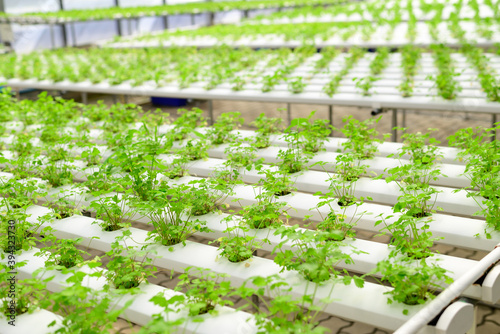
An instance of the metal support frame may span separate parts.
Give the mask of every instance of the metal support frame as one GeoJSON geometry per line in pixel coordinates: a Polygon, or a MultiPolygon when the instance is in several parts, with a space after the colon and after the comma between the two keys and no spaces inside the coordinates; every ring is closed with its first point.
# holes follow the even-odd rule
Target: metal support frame
{"type": "Polygon", "coordinates": [[[168,15],[164,15],[163,18],[163,20],[164,30],[168,30],[169,26],[168,21],[168,15]]]}
{"type": "Polygon", "coordinates": [[[196,18],[195,14],[196,15],[195,13],[191,13],[190,18],[191,22],[191,26],[194,26],[195,24],[195,16],[196,18]]]}
{"type": "Polygon", "coordinates": [[[82,101],[83,104],[87,104],[88,102],[88,94],[86,92],[82,92],[84,93],[81,93],[81,97],[82,101]]]}
{"type": "Polygon", "coordinates": [[[67,25],[63,23],[61,24],[60,25],[62,30],[62,34],[63,46],[68,47],[69,45],[67,35],[67,29],[66,31],[67,25]]]}
{"type": "Polygon", "coordinates": [[[259,312],[259,298],[258,296],[254,294],[251,298],[252,298],[252,303],[254,304],[254,308],[256,313],[259,312]]]}
{"type": "Polygon", "coordinates": [[[402,127],[405,128],[406,128],[406,110],[404,110],[406,109],[402,110],[402,127]]]}
{"type": "MultiPolygon", "coordinates": [[[[61,24],[62,34],[63,44],[66,48],[67,47],[69,46],[68,39],[68,34],[66,28],[67,27],[66,24],[62,23],[61,24]]],[[[60,10],[64,10],[64,0],[59,0],[59,8],[60,10]]]]}
{"type": "MultiPolygon", "coordinates": [[[[164,15],[163,18],[164,30],[167,30],[168,28],[168,15],[164,15]]],[[[167,5],[167,0],[162,0],[162,5],[167,5]]]]}
{"type": "Polygon", "coordinates": [[[397,109],[393,109],[392,112],[392,129],[391,127],[392,133],[392,140],[393,142],[397,142],[397,138],[398,136],[396,126],[397,128],[397,114],[398,110],[397,109]]]}
{"type": "Polygon", "coordinates": [[[128,32],[127,30],[128,35],[132,35],[132,21],[129,17],[127,20],[126,18],[127,24],[127,28],[128,32]]]}
{"type": "MultiPolygon", "coordinates": [[[[62,34],[63,44],[66,48],[67,47],[69,46],[67,36],[66,24],[62,23],[60,25],[62,29],[62,34]]],[[[63,0],[59,0],[59,6],[61,11],[65,11],[64,6],[63,0]]]]}
{"type": "Polygon", "coordinates": [[[213,100],[208,100],[208,104],[209,120],[210,118],[209,124],[212,125],[214,124],[214,120],[213,105],[213,100]]]}
{"type": "Polygon", "coordinates": [[[335,125],[334,124],[333,115],[334,117],[334,110],[333,105],[329,105],[328,107],[328,111],[330,123],[331,126],[335,125]]]}
{"type": "MultiPolygon", "coordinates": [[[[116,19],[117,25],[117,32],[119,36],[123,36],[123,32],[121,26],[121,19],[116,19]]],[[[114,0],[114,3],[115,7],[120,7],[120,5],[119,0],[114,0]]]]}
{"type": "Polygon", "coordinates": [[[291,125],[292,118],[291,105],[290,103],[287,103],[287,111],[288,125],[291,125]]]}
{"type": "Polygon", "coordinates": [[[123,36],[123,33],[121,25],[121,19],[115,19],[116,23],[117,30],[117,34],[120,36],[123,36]]]}
{"type": "MultiPolygon", "coordinates": [[[[497,114],[492,114],[492,128],[495,128],[496,125],[495,125],[497,122],[497,114]]],[[[491,140],[494,141],[496,140],[497,136],[497,130],[495,129],[493,131],[493,135],[491,140]]]]}
{"type": "MultiPolygon", "coordinates": [[[[259,297],[255,294],[251,297],[253,305],[254,303],[254,308],[256,313],[259,312],[259,303],[260,305],[259,297]]],[[[259,256],[258,255],[258,251],[255,249],[252,254],[255,257],[259,256]]]]}

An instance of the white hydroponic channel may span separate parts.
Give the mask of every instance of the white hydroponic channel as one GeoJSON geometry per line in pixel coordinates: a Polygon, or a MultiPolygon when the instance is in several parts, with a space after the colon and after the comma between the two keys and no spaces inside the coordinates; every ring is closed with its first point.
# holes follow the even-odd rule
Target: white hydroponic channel
{"type": "MultiPolygon", "coordinates": [[[[437,29],[438,39],[432,38],[428,24],[424,22],[416,22],[416,29],[417,33],[414,40],[408,38],[408,23],[397,23],[394,28],[388,25],[378,25],[368,38],[364,37],[360,27],[354,34],[346,39],[342,38],[342,30],[330,28],[329,37],[325,38],[319,36],[312,38],[307,41],[319,48],[331,46],[336,47],[399,47],[410,44],[424,47],[434,44],[442,44],[452,47],[458,47],[464,43],[452,35],[446,22],[439,23],[437,29]]],[[[246,36],[236,39],[231,37],[227,38],[201,34],[198,36],[191,37],[181,36],[166,36],[156,37],[152,36],[145,40],[135,40],[131,38],[112,43],[106,42],[100,43],[103,47],[122,48],[162,47],[183,46],[210,47],[224,45],[236,47],[266,48],[297,47],[304,45],[304,40],[289,39],[280,34],[261,34],[246,36]]],[[[471,21],[460,22],[460,26],[465,32],[465,39],[480,47],[491,47],[500,41],[500,30],[493,31],[491,38],[486,38],[480,35],[477,24],[471,21]]],[[[318,18],[318,22],[323,22],[322,18],[318,18]]]]}
{"type": "MultiPolygon", "coordinates": [[[[60,90],[81,92],[187,98],[235,100],[316,104],[387,108],[479,112],[496,114],[500,113],[500,103],[489,101],[479,82],[478,73],[461,53],[451,53],[451,57],[456,74],[453,78],[459,86],[455,99],[447,100],[439,96],[435,81],[439,71],[431,54],[423,53],[418,63],[419,69],[414,77],[413,97],[403,97],[399,87],[403,80],[401,53],[389,53],[388,66],[375,79],[372,86],[366,95],[357,85],[357,81],[370,77],[369,67],[375,55],[367,52],[348,72],[343,78],[336,93],[331,98],[322,89],[343,67],[347,55],[343,54],[339,55],[325,68],[315,72],[314,63],[322,56],[318,53],[307,59],[269,92],[262,92],[263,76],[274,74],[275,68],[256,67],[236,74],[242,78],[250,78],[242,91],[233,91],[230,83],[223,83],[210,90],[203,88],[208,84],[202,81],[194,82],[187,88],[181,89],[176,81],[167,83],[160,88],[153,81],[148,81],[139,86],[134,86],[126,81],[118,85],[111,85],[105,80],[96,84],[86,81],[78,82],[29,79],[25,80],[0,78],[13,88],[36,88],[46,90],[60,90]],[[289,85],[284,81],[302,78],[305,85],[303,92],[295,94],[289,91],[289,85]]],[[[500,55],[485,53],[491,73],[500,73],[500,55]]]]}
{"type": "MultiPolygon", "coordinates": [[[[450,177],[437,180],[433,185],[442,192],[437,194],[436,205],[443,207],[443,212],[434,215],[430,228],[433,234],[445,237],[437,242],[458,247],[488,251],[500,242],[500,233],[493,231],[491,239],[486,239],[484,232],[486,226],[483,218],[472,216],[480,209],[474,199],[467,197],[465,191],[456,193],[452,191],[470,184],[463,175],[464,165],[456,159],[456,149],[441,148],[444,158],[440,168],[450,177]]],[[[236,285],[255,275],[265,276],[279,274],[295,287],[291,293],[296,297],[303,295],[310,286],[299,274],[293,271],[280,273],[281,269],[271,260],[257,256],[242,263],[232,263],[220,256],[216,247],[190,241],[183,245],[177,245],[172,248],[151,243],[148,248],[156,250],[156,254],[151,254],[157,267],[181,272],[191,266],[208,268],[214,272],[228,274],[232,283],[236,285]]],[[[327,304],[324,312],[347,319],[365,323],[388,330],[395,330],[425,305],[411,306],[395,304],[388,305],[385,293],[391,288],[367,282],[363,288],[352,286],[340,286],[333,288],[333,301],[327,304]],[[408,315],[403,314],[402,309],[409,309],[408,315]]],[[[377,215],[391,213],[393,204],[397,201],[398,191],[395,185],[381,180],[374,180],[367,176],[357,181],[356,196],[371,196],[375,202],[367,202],[361,206],[361,211],[365,213],[358,222],[358,229],[376,232],[379,228],[374,225],[377,215]]],[[[279,199],[293,209],[288,212],[298,219],[312,214],[311,220],[321,220],[320,212],[311,211],[318,203],[318,197],[311,194],[327,189],[327,172],[331,165],[326,164],[326,171],[310,170],[293,176],[298,191],[279,199]]],[[[77,215],[68,218],[50,222],[58,238],[83,238],[82,243],[101,251],[109,251],[112,243],[121,231],[105,232],[95,223],[96,219],[77,215]]],[[[359,273],[366,273],[373,269],[377,262],[387,257],[391,246],[377,242],[358,239],[347,240],[343,251],[349,252],[353,246],[367,253],[353,254],[354,264],[340,263],[340,267],[359,273]]],[[[186,323],[186,332],[212,333],[230,331],[243,324],[250,333],[255,331],[249,314],[225,308],[216,317],[208,316],[203,325],[186,323]]],[[[95,167],[89,168],[81,161],[71,162],[75,184],[51,189],[41,204],[46,200],[57,198],[65,192],[81,207],[85,207],[92,200],[85,189],[77,186],[95,167]]],[[[124,316],[133,322],[144,325],[158,309],[148,299],[165,288],[145,283],[141,288],[144,292],[133,303],[124,316]]],[[[225,161],[223,152],[227,144],[209,149],[210,159],[190,163],[188,167],[191,175],[171,182],[176,183],[185,183],[198,178],[208,176],[225,161]]],[[[245,184],[236,187],[235,192],[225,200],[233,205],[247,205],[255,202],[255,195],[259,193],[259,188],[254,185],[262,176],[253,170],[242,171],[245,184]],[[241,201],[233,202],[237,197],[241,201]]],[[[451,256],[436,254],[430,259],[448,270],[452,279],[457,279],[467,272],[477,261],[451,256]]],[[[500,297],[499,290],[500,280],[495,278],[482,286],[472,284],[462,295],[473,299],[494,302],[500,297]]],[[[400,148],[400,144],[384,143],[379,146],[378,156],[367,163],[371,172],[380,173],[386,166],[395,166],[401,162],[385,157],[400,148]]],[[[197,218],[206,222],[212,232],[199,235],[213,239],[219,238],[227,227],[222,221],[228,214],[211,213],[197,218]]],[[[44,259],[33,256],[34,250],[22,253],[19,258],[28,261],[28,265],[20,269],[20,278],[30,277],[34,271],[44,265],[44,259]]],[[[322,160],[330,164],[335,160],[337,150],[345,139],[331,138],[326,144],[327,151],[316,155],[311,162],[322,160]]],[[[280,136],[274,136],[272,147],[258,151],[267,163],[275,162],[277,151],[286,144],[280,136]]],[[[98,148],[104,158],[112,154],[101,138],[102,130],[96,128],[91,133],[92,141],[99,144],[98,148]]],[[[271,244],[265,246],[264,250],[270,250],[282,240],[265,229],[252,232],[260,239],[270,235],[271,244]]],[[[1,139],[8,149],[16,134],[16,130],[25,128],[21,122],[9,122],[6,127],[13,131],[12,135],[1,139]]],[[[147,230],[131,227],[133,241],[139,247],[146,242],[147,230]]],[[[34,204],[28,210],[30,220],[34,221],[51,209],[34,204]]],[[[64,288],[64,274],[56,273],[56,279],[49,284],[48,290],[59,291],[64,288]]],[[[59,319],[55,315],[41,311],[30,315],[30,321],[35,322],[42,316],[46,319],[59,319]]],[[[439,331],[435,326],[427,326],[419,333],[453,333],[446,329],[439,331]]],[[[332,288],[330,283],[318,286],[318,296],[326,295],[332,288]]],[[[454,320],[454,324],[461,323],[467,327],[472,317],[472,313],[454,320]]],[[[140,223],[148,223],[147,219],[137,214],[130,219],[140,223]]],[[[89,280],[86,284],[96,289],[102,288],[102,283],[89,280]]],[[[15,154],[7,150],[1,153],[8,159],[15,159],[15,154]]],[[[159,133],[163,134],[171,130],[171,125],[159,127],[159,133]]],[[[161,155],[161,159],[167,163],[172,159],[172,155],[161,155]]],[[[253,131],[239,131],[241,136],[253,136],[253,131]]],[[[0,176],[5,180],[13,176],[3,172],[0,176]]],[[[131,128],[140,128],[142,124],[136,123],[131,128]]],[[[230,224],[236,224],[239,218],[235,218],[230,224]]],[[[38,327],[40,333],[44,333],[43,327],[38,327]]],[[[346,211],[347,216],[357,213],[346,211]]],[[[70,127],[66,131],[76,131],[70,127]]]]}

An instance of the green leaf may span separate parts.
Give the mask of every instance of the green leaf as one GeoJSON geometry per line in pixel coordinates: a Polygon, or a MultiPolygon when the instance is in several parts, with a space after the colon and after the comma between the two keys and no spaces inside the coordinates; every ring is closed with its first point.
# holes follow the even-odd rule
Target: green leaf
{"type": "Polygon", "coordinates": [[[267,281],[264,277],[258,276],[254,278],[253,277],[252,283],[253,281],[253,284],[259,287],[262,287],[267,285],[267,281]]]}
{"type": "Polygon", "coordinates": [[[355,276],[353,277],[355,285],[359,288],[363,288],[364,284],[364,280],[360,277],[359,276],[355,276]]]}

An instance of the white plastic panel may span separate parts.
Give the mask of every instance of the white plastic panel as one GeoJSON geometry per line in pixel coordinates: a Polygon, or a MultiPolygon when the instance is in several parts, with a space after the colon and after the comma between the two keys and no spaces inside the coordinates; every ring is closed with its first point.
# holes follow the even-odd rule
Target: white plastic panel
{"type": "Polygon", "coordinates": [[[159,6],[163,5],[163,0],[119,0],[120,7],[129,7],[148,6],[159,6]]]}
{"type": "Polygon", "coordinates": [[[73,38],[73,29],[75,35],[76,45],[82,45],[91,44],[100,39],[110,39],[117,35],[117,23],[112,20],[105,20],[103,21],[81,22],[70,23],[66,25],[67,37],[69,46],[75,45],[75,42],[73,38]]]}
{"type": "MultiPolygon", "coordinates": [[[[47,25],[25,26],[24,25],[12,24],[12,28],[14,33],[14,42],[12,46],[15,51],[19,53],[26,53],[41,49],[48,49],[52,48],[52,35],[50,27],[47,25]]],[[[63,47],[62,33],[62,29],[58,26],[53,26],[54,44],[57,47],[63,47]]]]}
{"type": "MultiPolygon", "coordinates": [[[[89,9],[106,8],[115,7],[115,0],[87,0],[83,1],[79,0],[64,0],[63,5],[65,10],[80,9],[89,9]]],[[[148,0],[143,0],[146,1],[148,0]]]]}
{"type": "Polygon", "coordinates": [[[11,14],[22,14],[32,12],[50,12],[57,11],[60,9],[58,0],[7,0],[3,0],[5,12],[11,14]]]}

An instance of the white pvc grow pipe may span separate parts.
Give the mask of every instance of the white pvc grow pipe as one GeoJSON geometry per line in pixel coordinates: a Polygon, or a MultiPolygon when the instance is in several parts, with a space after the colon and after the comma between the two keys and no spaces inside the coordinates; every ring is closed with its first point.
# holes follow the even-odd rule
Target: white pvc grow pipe
{"type": "Polygon", "coordinates": [[[184,89],[177,87],[156,87],[156,84],[149,82],[141,86],[133,87],[128,83],[123,83],[119,85],[112,85],[108,82],[102,82],[98,84],[93,84],[89,81],[73,82],[66,80],[57,83],[45,80],[41,81],[33,79],[26,80],[14,79],[7,79],[0,76],[0,81],[13,88],[33,88],[45,90],[60,90],[91,93],[99,93],[121,95],[132,95],[202,99],[213,100],[226,100],[295,103],[323,105],[354,106],[371,108],[376,106],[385,109],[407,109],[418,110],[463,111],[474,113],[483,113],[498,114],[500,103],[488,101],[484,98],[459,98],[452,101],[437,97],[416,96],[410,97],[403,97],[398,95],[382,94],[376,94],[367,97],[357,93],[338,93],[332,98],[322,92],[305,92],[298,94],[282,91],[275,91],[263,93],[259,90],[246,90],[235,92],[229,88],[218,88],[208,91],[203,88],[191,87],[184,89]]]}
{"type": "MultiPolygon", "coordinates": [[[[392,331],[418,311],[423,305],[406,306],[399,304],[388,304],[384,297],[389,288],[377,284],[366,282],[362,288],[351,285],[336,287],[335,282],[331,281],[323,285],[313,286],[302,278],[297,272],[291,271],[280,273],[281,268],[271,260],[258,257],[239,263],[232,263],[221,257],[217,248],[212,246],[186,241],[186,245],[179,244],[172,247],[173,251],[166,246],[152,245],[150,249],[155,249],[157,253],[152,256],[156,267],[182,272],[188,267],[198,267],[210,269],[212,272],[229,274],[228,280],[233,284],[240,285],[245,281],[255,276],[263,276],[278,275],[295,287],[289,293],[295,298],[302,298],[308,293],[317,288],[314,304],[324,305],[322,300],[326,296],[331,296],[332,300],[325,304],[323,312],[350,320],[369,324],[373,326],[392,331]],[[403,309],[408,309],[408,316],[403,313],[403,309]]],[[[103,251],[108,251],[116,236],[121,235],[122,231],[102,232],[98,226],[91,223],[94,219],[78,216],[73,216],[57,222],[57,238],[66,238],[83,237],[83,244],[87,243],[91,237],[98,236],[98,239],[93,239],[89,247],[103,251]]],[[[147,231],[133,228],[129,228],[135,241],[140,245],[144,243],[147,236],[147,231]]],[[[421,334],[438,334],[433,326],[425,326],[421,334]]],[[[455,321],[462,321],[455,316],[456,312],[450,315],[455,321]]],[[[467,318],[472,317],[472,310],[467,310],[467,318]]],[[[266,291],[265,296],[274,297],[266,291]]],[[[216,333],[229,333],[229,331],[220,331],[216,333]]],[[[144,325],[138,322],[134,317],[134,322],[144,325]]]]}
{"type": "Polygon", "coordinates": [[[61,327],[62,317],[45,309],[38,309],[30,313],[26,313],[17,315],[15,320],[14,325],[10,325],[7,318],[3,315],[0,316],[0,333],[19,334],[24,334],[28,333],[33,334],[48,334],[52,333],[61,327]],[[55,325],[51,327],[48,325],[54,321],[56,321],[55,325]]]}
{"type": "MultiPolygon", "coordinates": [[[[461,292],[479,279],[491,265],[500,260],[500,243],[492,251],[481,260],[468,272],[453,283],[425,307],[416,314],[393,334],[410,334],[417,333],[421,328],[425,326],[454,300],[460,296],[461,292]]],[[[497,271],[500,270],[500,267],[495,267],[491,270],[497,271]]]]}
{"type": "MultiPolygon", "coordinates": [[[[188,320],[184,322],[181,329],[183,333],[197,333],[202,334],[229,333],[235,328],[245,328],[245,333],[254,334],[257,330],[251,319],[251,314],[223,306],[225,307],[217,307],[218,313],[214,315],[207,314],[200,316],[204,319],[202,323],[196,321],[188,320]]],[[[178,292],[154,284],[144,283],[139,286],[140,294],[136,295],[125,294],[116,299],[112,307],[118,309],[124,306],[129,300],[133,299],[132,304],[127,307],[120,316],[142,326],[146,326],[151,319],[152,315],[163,312],[163,309],[150,301],[152,297],[160,293],[169,299],[178,292]]],[[[41,268],[44,268],[45,258],[34,256],[39,250],[35,248],[18,254],[18,259],[22,261],[27,261],[27,265],[18,270],[18,277],[21,279],[34,277],[36,271],[41,268]]],[[[51,292],[56,292],[64,290],[68,284],[66,278],[72,274],[64,274],[55,270],[50,270],[47,274],[55,276],[47,284],[47,290],[51,292]]],[[[100,290],[105,283],[98,278],[94,277],[89,277],[84,280],[84,285],[95,290],[100,290]]],[[[178,313],[169,311],[167,317],[171,320],[176,320],[185,316],[186,310],[181,309],[178,313]]],[[[86,272],[90,270],[88,267],[83,267],[80,271],[86,272]]],[[[14,333],[10,331],[6,332],[0,330],[0,333],[14,333]]],[[[106,271],[106,269],[99,268],[98,270],[106,271]]],[[[15,333],[28,333],[26,331],[15,333]]]]}

